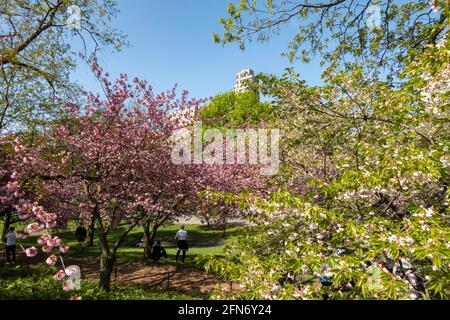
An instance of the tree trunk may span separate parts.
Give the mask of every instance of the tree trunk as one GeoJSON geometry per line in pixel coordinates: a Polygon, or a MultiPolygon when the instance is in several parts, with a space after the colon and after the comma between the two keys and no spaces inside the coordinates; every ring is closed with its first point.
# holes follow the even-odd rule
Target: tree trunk
{"type": "Polygon", "coordinates": [[[151,243],[150,225],[150,221],[146,221],[143,227],[144,237],[143,241],[144,243],[144,260],[146,260],[150,259],[151,255],[151,251],[152,249],[153,243],[151,243]]]}
{"type": "Polygon", "coordinates": [[[225,223],[223,227],[223,231],[222,238],[225,238],[226,236],[227,223],[225,223]]]}
{"type": "Polygon", "coordinates": [[[96,221],[99,223],[98,234],[98,241],[99,239],[101,253],[100,258],[100,280],[99,284],[100,290],[106,292],[110,292],[110,282],[115,260],[115,254],[111,254],[108,242],[107,235],[104,231],[104,229],[100,218],[96,221]]]}
{"type": "Polygon", "coordinates": [[[98,238],[100,246],[100,276],[99,287],[101,291],[108,292],[110,291],[110,287],[111,275],[112,274],[117,250],[113,250],[113,252],[111,252],[108,241],[108,235],[105,230],[97,205],[94,210],[91,222],[90,229],[91,231],[94,221],[97,225],[98,238]]]}
{"type": "Polygon", "coordinates": [[[93,247],[94,245],[95,226],[95,216],[93,215],[91,219],[90,226],[89,224],[88,241],[88,245],[89,247],[93,247]]]}
{"type": "Polygon", "coordinates": [[[99,241],[101,253],[100,258],[100,277],[99,286],[101,291],[108,292],[110,291],[110,285],[111,277],[114,267],[116,260],[118,250],[124,241],[126,236],[135,228],[138,222],[129,225],[128,229],[121,236],[115,243],[111,248],[108,242],[108,237],[109,229],[106,229],[103,223],[102,218],[98,209],[98,206],[96,206],[93,212],[93,219],[97,226],[97,236],[99,241]]]}
{"type": "Polygon", "coordinates": [[[152,250],[154,243],[156,232],[159,226],[155,224],[152,229],[152,231],[150,231],[150,221],[147,221],[144,226],[144,260],[147,260],[151,258],[152,254],[152,250]]]}
{"type": "Polygon", "coordinates": [[[104,254],[102,253],[100,260],[100,279],[99,286],[101,291],[108,292],[110,291],[110,287],[111,275],[113,270],[115,259],[116,258],[112,257],[108,254],[104,254]]]}
{"type": "Polygon", "coordinates": [[[4,223],[2,231],[1,236],[0,242],[4,242],[6,234],[11,224],[12,215],[12,211],[9,208],[4,212],[5,216],[4,223]]]}

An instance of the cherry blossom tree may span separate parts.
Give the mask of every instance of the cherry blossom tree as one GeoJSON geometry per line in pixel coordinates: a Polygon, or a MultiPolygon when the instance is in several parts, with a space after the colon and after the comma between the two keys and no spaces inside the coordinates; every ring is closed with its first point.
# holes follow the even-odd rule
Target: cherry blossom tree
{"type": "MultiPolygon", "coordinates": [[[[165,190],[156,185],[157,180],[147,181],[154,175],[160,179],[165,178],[161,174],[167,163],[167,156],[171,149],[171,133],[185,123],[172,115],[175,110],[182,110],[197,106],[201,101],[188,99],[185,91],[178,98],[176,88],[156,95],[147,83],[136,78],[130,83],[125,74],[112,84],[95,61],[91,60],[92,69],[102,84],[104,95],[86,93],[86,103],[83,107],[67,104],[67,119],[53,126],[39,137],[42,143],[35,143],[23,161],[27,166],[21,166],[23,172],[32,179],[37,186],[34,191],[42,199],[50,199],[49,204],[58,214],[53,218],[67,221],[71,219],[89,221],[94,221],[101,250],[100,259],[100,288],[108,292],[111,272],[116,259],[118,249],[131,230],[162,209],[154,207],[159,194],[165,190]],[[110,231],[119,229],[123,231],[117,241],[112,245],[109,240],[110,231]]],[[[173,182],[167,187],[174,188],[173,182]]]]}
{"type": "MultiPolygon", "coordinates": [[[[161,161],[161,167],[147,170],[149,174],[143,178],[143,183],[138,187],[143,188],[143,193],[147,195],[136,202],[141,201],[141,208],[147,213],[143,223],[144,233],[144,258],[149,258],[158,228],[165,223],[171,222],[182,217],[197,215],[225,229],[227,220],[234,217],[242,217],[243,215],[237,203],[221,203],[213,202],[205,196],[205,191],[209,190],[233,192],[235,194],[248,191],[259,192],[263,190],[264,180],[259,174],[259,168],[255,165],[236,164],[222,165],[213,165],[205,162],[200,164],[191,163],[177,164],[172,161],[172,152],[167,153],[160,153],[161,161]],[[218,212],[218,217],[212,217],[211,212],[218,212]],[[156,190],[149,194],[149,190],[156,190]]],[[[195,118],[189,117],[191,125],[195,118]]]]}
{"type": "MultiPolygon", "coordinates": [[[[162,225],[180,217],[194,214],[207,201],[199,194],[206,189],[233,191],[238,194],[259,182],[253,175],[255,170],[244,165],[231,165],[225,168],[203,164],[180,165],[172,162],[171,154],[175,142],[171,136],[179,129],[191,125],[192,117],[179,114],[192,114],[189,110],[197,108],[204,100],[189,100],[185,91],[178,98],[176,88],[156,95],[146,82],[135,78],[131,83],[124,74],[112,84],[93,58],[89,62],[103,89],[103,97],[99,94],[86,93],[86,103],[82,106],[66,104],[66,118],[49,126],[48,130],[35,134],[26,144],[16,141],[13,159],[10,166],[16,172],[6,184],[6,201],[14,202],[12,194],[17,193],[19,185],[13,179],[23,177],[25,190],[38,201],[40,210],[51,210],[46,227],[66,227],[71,220],[84,221],[96,228],[95,235],[100,245],[100,289],[108,291],[110,287],[110,278],[119,248],[129,233],[138,226],[142,226],[144,231],[144,257],[149,258],[157,230],[162,225]],[[110,237],[112,230],[120,230],[119,239],[111,244],[110,237]]],[[[26,212],[31,204],[25,200],[17,200],[20,211],[26,212]]],[[[229,204],[217,206],[228,210],[221,213],[227,215],[236,207],[229,204]]],[[[42,225],[33,225],[33,232],[42,231],[42,225]]],[[[35,248],[30,248],[28,252],[30,256],[35,254],[35,248]]],[[[48,262],[53,265],[56,259],[52,255],[48,262]]],[[[61,278],[62,272],[54,278],[61,278]]],[[[65,251],[66,247],[62,245],[61,250],[65,251]]],[[[31,218],[23,215],[23,219],[31,218]]]]}
{"type": "Polygon", "coordinates": [[[223,230],[224,237],[228,221],[232,219],[246,219],[248,212],[240,207],[238,201],[228,200],[210,197],[211,193],[224,193],[238,195],[244,193],[251,193],[255,195],[266,195],[269,190],[266,181],[266,177],[259,175],[259,168],[255,165],[250,165],[235,164],[231,165],[208,166],[203,171],[204,177],[196,207],[197,213],[201,218],[210,228],[223,230]]]}
{"type": "Polygon", "coordinates": [[[63,256],[69,252],[69,246],[65,245],[60,237],[51,235],[56,227],[60,227],[61,217],[41,205],[46,204],[44,196],[40,192],[35,192],[36,184],[33,180],[35,176],[30,176],[28,169],[36,163],[35,158],[30,156],[29,148],[25,146],[19,138],[16,138],[12,141],[8,140],[13,136],[5,136],[1,140],[3,155],[3,166],[0,171],[1,180],[3,187],[0,193],[0,203],[2,207],[6,208],[6,221],[3,232],[5,232],[17,214],[18,221],[28,222],[28,225],[22,230],[17,230],[16,235],[19,240],[19,245],[24,254],[29,258],[34,257],[40,252],[35,246],[25,249],[20,241],[32,235],[40,234],[37,243],[44,254],[49,255],[45,262],[50,266],[54,266],[60,261],[62,268],[53,279],[60,281],[64,280],[62,287],[66,292],[75,289],[74,284],[70,279],[71,275],[76,271],[75,266],[65,268],[63,256]],[[4,152],[10,148],[12,152],[4,152]]]}

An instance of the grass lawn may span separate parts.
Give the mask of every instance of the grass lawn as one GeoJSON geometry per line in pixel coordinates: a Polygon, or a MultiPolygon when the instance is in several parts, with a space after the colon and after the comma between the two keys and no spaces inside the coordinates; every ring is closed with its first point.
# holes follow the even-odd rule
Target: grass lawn
{"type": "MultiPolygon", "coordinates": [[[[245,231],[247,227],[232,225],[228,228],[224,238],[222,231],[209,230],[206,226],[197,224],[185,224],[188,234],[189,250],[183,267],[204,271],[203,266],[196,263],[196,257],[207,255],[222,256],[224,247],[245,231]]],[[[32,258],[32,270],[24,271],[24,265],[16,270],[0,265],[0,271],[4,277],[0,294],[0,299],[6,299],[15,298],[19,299],[34,298],[40,298],[44,299],[51,298],[47,292],[52,291],[54,281],[40,282],[42,269],[32,258]],[[33,282],[39,284],[40,289],[33,288],[33,282]]],[[[84,288],[89,288],[90,292],[83,292],[83,296],[93,299],[136,299],[140,297],[144,299],[193,299],[206,298],[205,294],[194,292],[189,293],[184,291],[169,291],[151,287],[142,287],[133,285],[126,288],[118,286],[114,287],[115,294],[108,296],[102,296],[96,293],[97,284],[90,281],[84,280],[84,288]]],[[[76,224],[71,224],[68,230],[56,230],[52,233],[61,237],[64,243],[68,244],[71,248],[65,259],[70,263],[82,259],[91,258],[95,265],[99,255],[99,246],[96,238],[93,247],[81,249],[75,238],[75,232],[76,224]]],[[[130,263],[140,263],[143,259],[143,247],[135,246],[143,235],[142,227],[138,227],[126,237],[125,242],[119,250],[117,264],[130,263]]],[[[157,233],[156,240],[160,240],[168,253],[168,259],[161,259],[161,265],[177,265],[174,259],[177,251],[175,237],[180,224],[161,226],[157,233]]],[[[36,246],[36,236],[20,241],[24,247],[36,246]]],[[[121,229],[112,231],[109,237],[112,244],[121,234],[121,229]]],[[[0,261],[5,261],[4,245],[0,244],[0,261]]],[[[20,223],[15,223],[16,231],[21,229],[25,226],[20,223]]],[[[63,293],[53,297],[57,299],[67,297],[63,293]]],[[[23,258],[23,254],[19,246],[16,253],[23,258]]],[[[0,221],[0,228],[4,227],[0,221]]],[[[56,287],[58,292],[60,288],[56,287]]]]}
{"type": "MultiPolygon", "coordinates": [[[[186,260],[186,264],[192,266],[196,256],[203,255],[214,255],[218,256],[223,255],[223,247],[245,231],[245,227],[239,226],[231,226],[226,230],[225,238],[222,231],[212,230],[208,229],[207,226],[196,224],[185,224],[188,235],[189,249],[186,260]]],[[[126,238],[124,243],[119,250],[118,259],[119,263],[127,261],[142,261],[143,253],[143,248],[134,244],[142,238],[143,232],[142,227],[136,227],[126,238]]],[[[75,224],[71,224],[68,230],[53,231],[55,235],[59,235],[63,240],[63,242],[71,247],[69,256],[98,256],[99,250],[99,244],[96,238],[93,247],[81,250],[75,238],[75,224]]],[[[174,260],[177,251],[176,242],[174,238],[176,233],[179,228],[179,224],[174,225],[168,225],[160,227],[156,236],[156,240],[160,240],[168,253],[169,259],[163,261],[170,264],[174,260]]],[[[112,244],[118,239],[121,234],[122,228],[111,232],[109,238],[112,244]]],[[[22,245],[25,247],[36,245],[36,236],[21,241],[22,245]]],[[[16,230],[20,230],[23,226],[19,223],[15,224],[16,230]]],[[[2,228],[2,222],[0,222],[0,228],[2,228]]]]}

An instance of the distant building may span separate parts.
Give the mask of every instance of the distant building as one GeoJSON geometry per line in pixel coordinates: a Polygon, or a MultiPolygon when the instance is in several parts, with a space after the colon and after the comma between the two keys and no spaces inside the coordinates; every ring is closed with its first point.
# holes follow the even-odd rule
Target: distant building
{"type": "Polygon", "coordinates": [[[254,71],[251,69],[245,69],[237,73],[236,79],[236,83],[233,89],[234,92],[241,93],[251,89],[246,84],[245,82],[250,81],[257,82],[254,71]]]}

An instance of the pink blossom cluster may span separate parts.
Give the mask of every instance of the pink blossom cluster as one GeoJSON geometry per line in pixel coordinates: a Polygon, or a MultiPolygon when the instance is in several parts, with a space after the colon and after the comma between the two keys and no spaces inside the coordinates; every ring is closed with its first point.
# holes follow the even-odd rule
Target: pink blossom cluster
{"type": "MultiPolygon", "coordinates": [[[[39,238],[38,237],[37,243],[42,246],[42,252],[49,253],[56,249],[61,253],[66,254],[69,250],[69,246],[62,244],[61,239],[57,236],[52,238],[50,234],[46,233],[39,238]]],[[[37,223],[33,223],[28,225],[27,229],[29,233],[33,233],[38,232],[43,230],[37,223]]],[[[28,257],[33,257],[37,255],[37,251],[34,247],[26,252],[28,257]]],[[[50,265],[55,265],[50,263],[46,262],[50,265]]]]}
{"type": "MultiPolygon", "coordinates": [[[[21,189],[21,179],[26,178],[32,175],[32,171],[37,164],[35,156],[27,154],[34,151],[23,144],[20,139],[16,138],[13,143],[15,155],[13,159],[9,159],[8,165],[15,168],[11,174],[7,174],[7,183],[2,187],[3,193],[0,198],[0,203],[5,206],[9,206],[19,213],[19,218],[23,221],[30,221],[25,230],[17,231],[16,235],[19,240],[23,240],[34,234],[45,232],[37,239],[37,244],[41,246],[41,250],[50,256],[46,259],[46,263],[50,266],[56,265],[58,259],[57,255],[66,254],[69,250],[69,246],[62,243],[61,238],[57,236],[53,237],[46,231],[54,228],[58,225],[57,220],[59,215],[49,212],[36,202],[31,200],[31,195],[21,189]]],[[[36,257],[40,251],[33,245],[32,247],[24,249],[24,252],[28,258],[36,257]]],[[[4,170],[3,175],[8,172],[4,170]]]]}
{"type": "MultiPolygon", "coordinates": [[[[56,281],[62,281],[69,277],[77,271],[73,268],[69,267],[62,270],[62,269],[57,272],[52,278],[56,281]]],[[[62,286],[63,290],[67,292],[70,291],[74,289],[73,284],[71,281],[67,280],[63,282],[62,286]]],[[[53,263],[53,260],[57,258],[55,257],[48,257],[50,258],[46,260],[51,260],[47,262],[48,264],[53,263]]]]}

